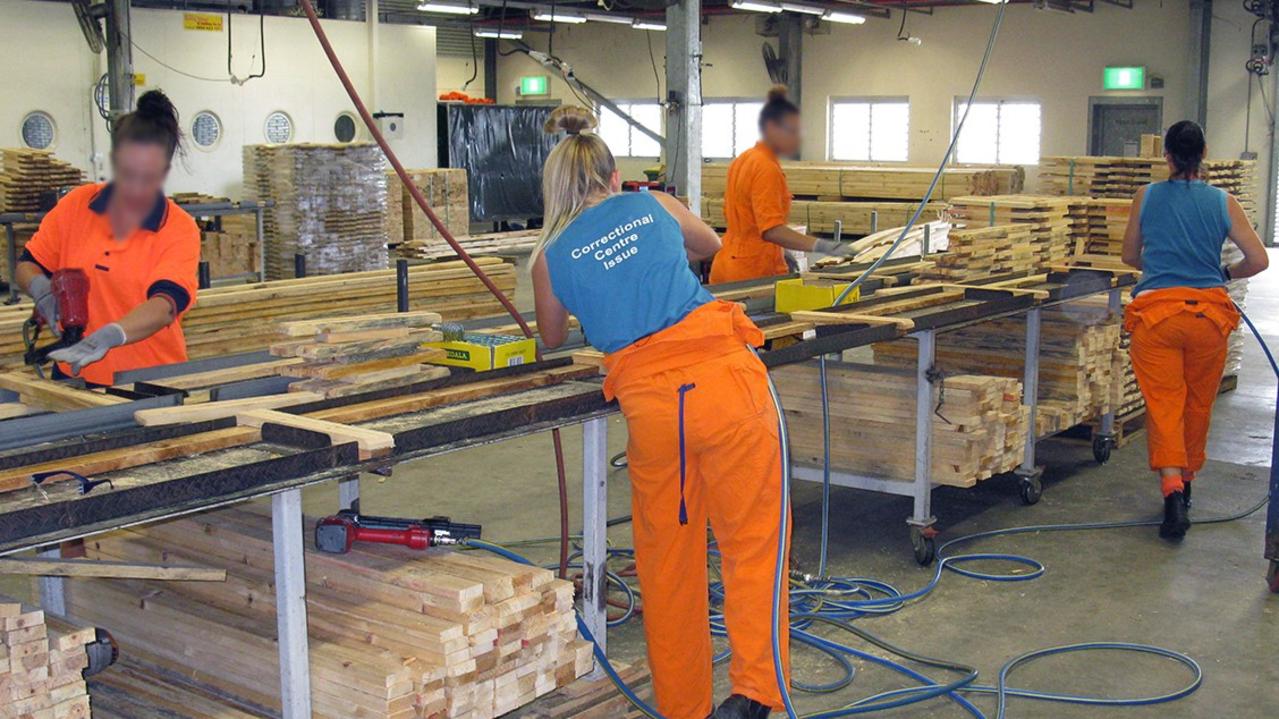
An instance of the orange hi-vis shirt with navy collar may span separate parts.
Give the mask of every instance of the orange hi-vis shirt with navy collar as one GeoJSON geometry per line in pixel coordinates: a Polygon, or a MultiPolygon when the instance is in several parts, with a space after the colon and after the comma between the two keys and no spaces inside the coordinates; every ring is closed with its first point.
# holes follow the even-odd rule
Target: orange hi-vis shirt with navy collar
{"type": "Polygon", "coordinates": [[[724,202],[724,211],[727,228],[722,240],[722,249],[715,255],[709,281],[714,284],[747,280],[788,273],[783,248],[764,239],[762,233],[786,223],[791,209],[792,199],[783,170],[776,155],[761,142],[737,157],[729,166],[724,202]]]}
{"type": "Polygon", "coordinates": [[[109,184],[91,184],[72,190],[46,215],[32,239],[27,243],[23,259],[37,263],[49,274],[61,269],[76,268],[83,270],[89,279],[89,320],[85,336],[106,325],[118,321],[150,298],[160,296],[173,303],[176,320],[145,340],[114,348],[101,360],[83,368],[80,375],[89,383],[112,385],[116,372],[187,361],[186,343],[180,323],[181,316],[194,304],[197,290],[197,269],[200,257],[200,232],[195,220],[162,194],[157,196],[155,207],[139,228],[124,240],[116,240],[105,212],[113,187],[109,184]]]}

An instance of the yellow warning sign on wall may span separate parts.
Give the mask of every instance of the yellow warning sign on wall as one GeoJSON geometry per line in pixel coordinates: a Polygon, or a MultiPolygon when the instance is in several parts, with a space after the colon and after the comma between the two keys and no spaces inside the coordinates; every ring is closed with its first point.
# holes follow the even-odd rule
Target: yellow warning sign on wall
{"type": "Polygon", "coordinates": [[[222,32],[224,18],[221,14],[209,13],[196,13],[188,12],[183,14],[183,26],[185,30],[199,31],[222,32]]]}

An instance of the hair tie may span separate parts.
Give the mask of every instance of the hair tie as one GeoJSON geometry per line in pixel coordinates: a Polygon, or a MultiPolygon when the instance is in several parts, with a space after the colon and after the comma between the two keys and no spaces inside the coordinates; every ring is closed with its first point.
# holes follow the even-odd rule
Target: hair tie
{"type": "Polygon", "coordinates": [[[572,136],[580,136],[582,129],[566,129],[565,131],[567,135],[572,136]]]}

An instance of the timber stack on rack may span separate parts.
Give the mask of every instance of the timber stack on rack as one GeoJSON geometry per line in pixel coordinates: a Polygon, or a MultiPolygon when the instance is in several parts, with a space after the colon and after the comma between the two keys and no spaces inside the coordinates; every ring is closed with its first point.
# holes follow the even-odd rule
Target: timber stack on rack
{"type": "MultiPolygon", "coordinates": [[[[516,255],[530,252],[540,236],[540,230],[520,230],[514,231],[477,234],[473,235],[455,234],[455,238],[467,253],[473,256],[516,255]]],[[[401,244],[397,249],[398,254],[404,258],[427,260],[453,259],[457,255],[442,237],[425,242],[412,241],[401,244]]]]}
{"type": "MultiPolygon", "coordinates": [[[[1078,195],[1104,198],[1131,199],[1140,188],[1150,183],[1167,180],[1170,175],[1164,158],[1133,158],[1102,156],[1048,156],[1041,158],[1040,178],[1045,193],[1055,195],[1078,195]]],[[[1210,184],[1217,186],[1236,196],[1251,217],[1255,211],[1256,162],[1252,160],[1227,159],[1223,160],[1205,160],[1202,167],[1203,179],[1210,184]]]]}
{"type": "MultiPolygon", "coordinates": [[[[201,290],[194,306],[184,315],[182,322],[191,359],[267,349],[276,340],[275,323],[279,321],[304,320],[394,311],[396,304],[396,283],[393,269],[329,276],[320,276],[201,290]]],[[[501,307],[463,263],[456,261],[414,266],[409,270],[410,309],[436,312],[447,322],[502,313],[501,307]]],[[[0,307],[0,367],[22,364],[21,324],[31,314],[31,304],[0,307]]],[[[476,258],[479,265],[509,297],[515,292],[516,276],[513,263],[497,258],[476,258]]]]}
{"type": "MultiPolygon", "coordinates": [[[[408,169],[407,173],[450,233],[458,237],[469,234],[470,213],[467,170],[458,168],[408,169]]],[[[408,190],[396,173],[388,171],[387,175],[388,193],[387,231],[391,244],[417,243],[421,246],[433,241],[442,243],[438,231],[414,201],[408,190]]]]}
{"type": "Polygon", "coordinates": [[[384,158],[376,145],[367,143],[333,144],[246,145],[243,151],[244,185],[247,199],[275,202],[264,214],[267,278],[280,279],[294,276],[295,254],[305,255],[307,274],[331,274],[379,269],[387,267],[386,233],[387,189],[384,158]]]}
{"type": "MultiPolygon", "coordinates": [[[[482,718],[506,714],[584,675],[592,667],[591,644],[578,639],[571,582],[555,579],[551,572],[474,552],[421,552],[385,545],[359,544],[347,555],[306,551],[307,601],[313,716],[326,719],[440,717],[482,718]]],[[[109,627],[135,663],[157,677],[182,678],[203,696],[225,695],[235,707],[258,707],[257,715],[280,711],[271,521],[251,510],[231,509],[120,532],[87,542],[87,556],[97,559],[126,558],[130,561],[180,561],[226,568],[227,582],[72,581],[67,602],[71,615],[109,627]]]]}
{"type": "Polygon", "coordinates": [[[1036,252],[1032,240],[1032,228],[1023,224],[1005,224],[972,229],[950,229],[947,250],[928,257],[934,266],[921,270],[920,281],[939,281],[959,283],[976,280],[987,277],[1014,274],[1028,275],[1036,268],[1036,252]]]}
{"type": "MultiPolygon", "coordinates": [[[[832,466],[839,470],[899,480],[914,479],[915,371],[867,365],[835,363],[828,365],[831,426],[832,466]]],[[[934,384],[934,396],[939,406],[932,419],[933,436],[932,481],[964,488],[1020,465],[1028,422],[1028,409],[1021,404],[1021,384],[1018,380],[991,376],[951,374],[945,378],[943,396],[934,384]]],[[[821,466],[823,455],[822,415],[818,369],[815,362],[780,367],[771,371],[787,415],[793,458],[802,463],[821,466]]]]}
{"type": "MultiPolygon", "coordinates": [[[[210,274],[213,279],[245,275],[258,272],[258,247],[256,217],[251,214],[238,214],[204,218],[197,216],[196,219],[201,231],[201,260],[209,264],[210,274]]],[[[201,193],[174,193],[171,198],[179,205],[229,203],[229,198],[209,195],[201,193]]]]}
{"type": "MultiPolygon", "coordinates": [[[[917,202],[871,201],[828,201],[799,199],[793,201],[788,223],[806,227],[809,234],[821,236],[830,236],[834,233],[837,221],[841,222],[843,235],[852,236],[869,235],[872,231],[872,224],[876,230],[905,226],[918,206],[917,202]],[[872,213],[876,213],[875,217],[876,223],[872,223],[872,213]]],[[[702,217],[709,224],[723,231],[727,226],[724,214],[724,201],[721,197],[704,196],[702,200],[702,217]]],[[[937,218],[945,206],[945,202],[929,202],[921,216],[921,221],[930,221],[937,218]]]]}
{"type": "Polygon", "coordinates": [[[281,367],[279,374],[301,378],[290,386],[290,391],[314,393],[328,398],[412,384],[449,375],[448,368],[426,364],[444,357],[444,350],[422,348],[423,343],[442,340],[444,335],[431,327],[441,321],[440,314],[429,312],[409,312],[278,323],[276,330],[278,341],[270,347],[272,355],[283,358],[297,358],[299,362],[281,367]]]}
{"type": "Polygon", "coordinates": [[[33,213],[42,211],[42,195],[82,184],[84,175],[79,169],[55,157],[50,151],[13,148],[0,148],[0,213],[33,213]]]}
{"type": "MultiPolygon", "coordinates": [[[[1070,428],[1106,411],[1110,406],[1114,387],[1117,355],[1121,351],[1119,318],[1109,317],[1103,301],[1099,306],[1082,303],[1075,303],[1043,310],[1041,316],[1040,361],[1036,435],[1042,437],[1070,428]]],[[[1020,378],[1024,372],[1026,318],[1012,317],[983,322],[937,335],[936,367],[947,374],[968,373],[1020,378]]],[[[874,344],[875,364],[912,369],[916,362],[916,344],[909,342],[887,342],[874,344]]]]}
{"type": "Polygon", "coordinates": [[[60,620],[47,619],[43,611],[0,594],[0,716],[4,719],[90,719],[90,700],[82,672],[89,665],[85,645],[95,642],[96,630],[91,627],[77,627],[60,620]]]}
{"type": "Polygon", "coordinates": [[[1032,269],[1040,269],[1063,261],[1074,252],[1076,237],[1086,233],[1085,227],[1076,220],[1078,209],[1087,202],[1070,198],[1036,195],[996,195],[987,197],[973,196],[958,197],[951,200],[949,212],[953,219],[966,228],[979,228],[1010,224],[1027,225],[1030,231],[1029,241],[1032,252],[1032,269]]]}

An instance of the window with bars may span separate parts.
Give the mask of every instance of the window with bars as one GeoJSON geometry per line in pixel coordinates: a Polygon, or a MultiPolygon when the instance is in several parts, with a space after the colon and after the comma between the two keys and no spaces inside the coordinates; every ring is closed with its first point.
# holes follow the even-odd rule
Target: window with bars
{"type": "MultiPolygon", "coordinates": [[[[1041,124],[1041,109],[1039,101],[1019,99],[991,99],[974,101],[964,124],[957,146],[955,160],[961,163],[1038,165],[1040,156],[1041,124]]],[[[957,126],[967,104],[967,98],[956,98],[954,105],[953,124],[957,126]]]]}
{"type": "Polygon", "coordinates": [[[909,148],[909,123],[910,107],[908,98],[839,98],[832,101],[830,106],[828,156],[830,160],[851,161],[904,162],[908,160],[909,148]]]}
{"type": "Polygon", "coordinates": [[[705,159],[720,160],[732,159],[754,145],[759,136],[758,121],[763,102],[757,100],[722,98],[704,100],[702,114],[702,154],[705,159]]]}
{"type": "MultiPolygon", "coordinates": [[[[658,158],[661,154],[661,148],[658,142],[634,127],[623,118],[607,108],[600,108],[598,134],[607,144],[615,157],[658,158]]],[[[619,108],[644,126],[659,134],[662,134],[663,114],[661,105],[654,101],[617,101],[619,108]]]]}

